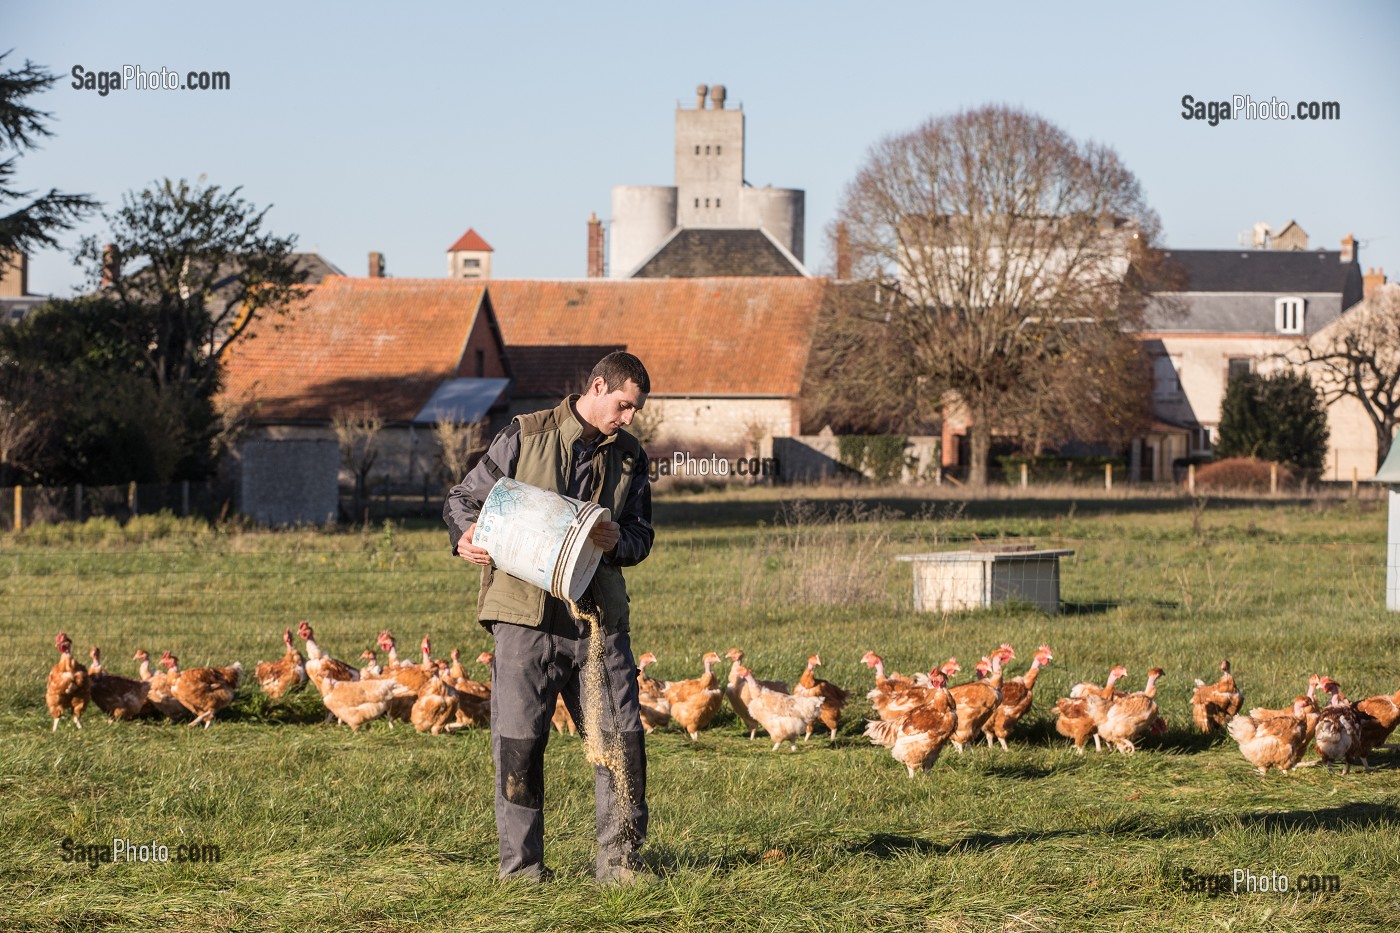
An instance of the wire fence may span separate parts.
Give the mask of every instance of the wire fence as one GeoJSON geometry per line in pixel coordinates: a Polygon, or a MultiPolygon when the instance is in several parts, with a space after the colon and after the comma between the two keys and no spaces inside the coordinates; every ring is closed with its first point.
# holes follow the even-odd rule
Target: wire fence
{"type": "MultiPolygon", "coordinates": [[[[136,516],[166,513],[182,517],[198,517],[211,521],[237,517],[237,503],[232,483],[184,481],[166,484],[142,483],[102,486],[56,486],[0,487],[0,531],[15,531],[38,525],[106,518],[125,524],[136,516]]],[[[409,494],[375,490],[358,500],[350,487],[341,489],[339,497],[339,521],[350,524],[373,524],[385,519],[432,518],[440,515],[446,490],[425,485],[423,490],[409,494]]]]}
{"type": "Polygon", "coordinates": [[[0,530],[19,530],[36,524],[69,521],[81,522],[96,518],[109,518],[124,523],[136,515],[166,512],[181,516],[198,516],[211,519],[228,510],[230,497],[227,487],[217,483],[184,481],[170,484],[133,483],[108,486],[60,486],[0,487],[0,530]]]}

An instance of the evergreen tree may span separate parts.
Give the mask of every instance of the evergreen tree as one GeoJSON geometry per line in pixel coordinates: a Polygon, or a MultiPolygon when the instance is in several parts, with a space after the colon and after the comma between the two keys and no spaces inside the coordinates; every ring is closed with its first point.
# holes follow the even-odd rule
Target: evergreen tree
{"type": "Polygon", "coordinates": [[[1317,476],[1324,467],[1329,433],[1326,412],[1320,395],[1307,375],[1290,370],[1283,370],[1266,376],[1253,373],[1239,374],[1230,379],[1222,405],[1216,454],[1220,457],[1253,457],[1288,465],[1301,475],[1317,476]]]}

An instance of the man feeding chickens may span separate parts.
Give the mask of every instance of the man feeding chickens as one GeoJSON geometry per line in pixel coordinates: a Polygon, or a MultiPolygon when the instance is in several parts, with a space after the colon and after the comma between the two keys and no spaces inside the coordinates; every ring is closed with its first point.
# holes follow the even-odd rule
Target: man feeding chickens
{"type": "Polygon", "coordinates": [[[495,805],[501,878],[541,881],[550,877],[543,860],[543,757],[557,700],[561,696],[576,724],[588,722],[580,703],[580,679],[593,637],[590,622],[575,618],[566,603],[535,586],[499,571],[486,550],[471,541],[485,499],[498,479],[506,477],[609,509],[614,520],[596,522],[588,536],[604,555],[580,605],[581,615],[601,615],[603,645],[600,683],[601,737],[618,750],[615,772],[599,763],[595,783],[598,850],[595,875],[603,883],[629,883],[646,877],[637,853],[645,838],[648,816],[645,800],[646,760],[638,703],[636,669],[630,644],[628,598],[621,568],[637,564],[647,557],[654,539],[646,454],[637,440],[625,430],[650,393],[649,376],[637,356],[617,350],[597,362],[581,395],[571,395],[554,408],[517,417],[494,438],[482,459],[448,495],[444,510],[454,555],[483,568],[477,619],[491,631],[495,642],[491,710],[493,758],[496,772],[495,805]]]}

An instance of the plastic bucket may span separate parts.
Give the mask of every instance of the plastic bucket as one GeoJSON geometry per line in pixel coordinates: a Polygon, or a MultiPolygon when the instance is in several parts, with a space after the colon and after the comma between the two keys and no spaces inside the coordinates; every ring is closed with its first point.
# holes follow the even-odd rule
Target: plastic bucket
{"type": "Polygon", "coordinates": [[[573,499],[504,476],[497,481],[483,503],[472,538],[472,543],[487,550],[499,570],[549,592],[556,597],[577,600],[584,594],[604,553],[587,536],[598,520],[610,520],[610,511],[596,504],[573,499]]]}

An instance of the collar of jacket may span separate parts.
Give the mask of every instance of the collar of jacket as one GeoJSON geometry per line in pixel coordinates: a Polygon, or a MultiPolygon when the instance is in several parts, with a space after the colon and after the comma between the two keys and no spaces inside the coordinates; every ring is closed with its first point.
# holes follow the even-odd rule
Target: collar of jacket
{"type": "MultiPolygon", "coordinates": [[[[575,405],[580,398],[579,394],[571,394],[565,398],[556,409],[556,420],[565,449],[570,450],[573,444],[580,439],[585,427],[576,412],[575,405]]],[[[620,430],[612,435],[602,435],[594,454],[616,441],[621,432],[620,430]]]]}

